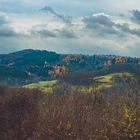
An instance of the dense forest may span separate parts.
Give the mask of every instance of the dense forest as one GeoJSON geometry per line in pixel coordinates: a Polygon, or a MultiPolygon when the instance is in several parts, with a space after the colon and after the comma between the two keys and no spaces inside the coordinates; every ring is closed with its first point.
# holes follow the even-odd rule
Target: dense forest
{"type": "Polygon", "coordinates": [[[126,71],[134,72],[135,73],[139,75],[140,75],[140,58],[135,58],[119,56],[109,55],[93,55],[93,56],[78,54],[57,54],[53,52],[44,51],[36,50],[22,50],[24,51],[15,52],[13,53],[0,55],[0,82],[6,85],[23,85],[29,83],[36,82],[41,80],[45,80],[56,79],[69,73],[72,73],[78,71],[84,71],[84,73],[91,73],[94,75],[102,75],[113,72],[126,71]]]}

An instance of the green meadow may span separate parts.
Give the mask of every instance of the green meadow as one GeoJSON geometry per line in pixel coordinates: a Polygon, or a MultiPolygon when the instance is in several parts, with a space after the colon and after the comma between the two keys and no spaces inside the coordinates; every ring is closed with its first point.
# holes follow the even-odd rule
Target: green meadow
{"type": "MultiPolygon", "coordinates": [[[[85,93],[89,93],[99,90],[107,89],[112,87],[113,85],[113,78],[116,77],[122,78],[125,77],[129,77],[134,78],[134,75],[130,73],[126,72],[121,72],[119,73],[115,73],[109,74],[102,76],[98,76],[93,78],[93,83],[91,83],[91,84],[87,86],[79,85],[72,85],[72,90],[81,92],[85,93]]],[[[25,88],[35,89],[39,89],[41,92],[46,93],[51,93],[53,92],[53,88],[60,82],[57,80],[53,80],[51,81],[41,81],[37,83],[34,83],[23,86],[25,88]]]]}
{"type": "Polygon", "coordinates": [[[39,89],[41,92],[46,93],[52,93],[53,92],[52,88],[56,85],[58,81],[57,80],[54,80],[50,81],[41,81],[37,83],[34,83],[23,86],[25,88],[35,89],[39,89]]]}

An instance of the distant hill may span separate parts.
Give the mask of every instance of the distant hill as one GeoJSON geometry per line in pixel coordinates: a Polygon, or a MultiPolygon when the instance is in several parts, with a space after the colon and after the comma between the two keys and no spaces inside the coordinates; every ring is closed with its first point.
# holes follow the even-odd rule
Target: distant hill
{"type": "Polygon", "coordinates": [[[121,56],[107,55],[93,55],[93,56],[78,54],[58,54],[54,52],[45,51],[28,49],[29,50],[24,50],[8,54],[1,54],[0,57],[0,83],[4,84],[17,85],[23,85],[29,83],[36,82],[41,80],[56,79],[61,76],[65,75],[72,72],[78,71],[91,72],[96,75],[103,75],[112,72],[116,72],[125,70],[126,71],[130,71],[140,75],[140,58],[125,57],[121,56]]]}

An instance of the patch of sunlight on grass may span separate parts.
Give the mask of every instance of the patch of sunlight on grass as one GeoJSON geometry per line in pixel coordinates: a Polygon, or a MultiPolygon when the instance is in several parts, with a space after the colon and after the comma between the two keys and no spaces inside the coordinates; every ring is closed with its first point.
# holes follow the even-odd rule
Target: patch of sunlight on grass
{"type": "MultiPolygon", "coordinates": [[[[134,75],[128,72],[122,72],[118,73],[114,73],[103,76],[98,76],[94,78],[95,81],[96,82],[88,86],[77,85],[79,86],[74,85],[72,88],[72,90],[84,93],[89,93],[93,92],[97,90],[107,89],[112,87],[113,85],[113,78],[114,76],[123,77],[132,77],[133,79],[134,75]]],[[[53,88],[58,82],[57,80],[53,80],[51,81],[41,81],[37,83],[29,84],[22,87],[26,88],[35,89],[39,89],[41,92],[46,93],[51,93],[53,92],[53,88]]]]}
{"type": "Polygon", "coordinates": [[[88,86],[75,86],[74,85],[73,90],[77,90],[77,91],[85,93],[89,93],[93,91],[105,89],[108,89],[112,87],[113,85],[113,80],[112,82],[113,77],[117,76],[120,77],[132,77],[133,79],[134,75],[128,72],[121,72],[119,73],[114,73],[103,76],[98,76],[94,78],[94,79],[96,83],[97,84],[95,84],[88,86]]]}
{"type": "Polygon", "coordinates": [[[122,77],[126,76],[124,77],[134,77],[134,75],[128,72],[119,72],[121,73],[116,73],[110,74],[103,76],[99,76],[94,78],[94,80],[100,83],[112,83],[112,80],[114,76],[122,77]]]}
{"type": "Polygon", "coordinates": [[[41,81],[37,83],[30,84],[22,86],[25,88],[35,89],[39,89],[41,92],[46,93],[52,93],[53,92],[53,88],[52,90],[53,86],[55,86],[56,85],[58,81],[57,80],[54,80],[50,81],[41,81]]]}
{"type": "Polygon", "coordinates": [[[89,93],[93,92],[97,90],[107,89],[112,87],[112,85],[110,84],[100,84],[98,85],[94,86],[96,85],[84,86],[73,86],[73,90],[75,90],[79,92],[85,93],[89,93]]]}

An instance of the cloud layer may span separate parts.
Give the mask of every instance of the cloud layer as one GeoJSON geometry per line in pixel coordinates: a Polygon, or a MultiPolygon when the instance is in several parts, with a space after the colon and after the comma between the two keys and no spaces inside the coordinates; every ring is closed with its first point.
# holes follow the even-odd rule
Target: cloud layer
{"type": "Polygon", "coordinates": [[[129,16],[122,15],[124,16],[106,14],[104,13],[96,13],[84,16],[77,16],[75,17],[62,14],[50,7],[45,7],[34,13],[27,14],[25,13],[12,13],[0,12],[0,53],[9,53],[7,52],[18,50],[30,48],[37,49],[44,49],[53,51],[57,51],[59,53],[73,53],[96,54],[107,54],[124,55],[135,56],[140,57],[140,39],[139,41],[140,33],[140,11],[136,10],[129,11],[129,16]]]}

